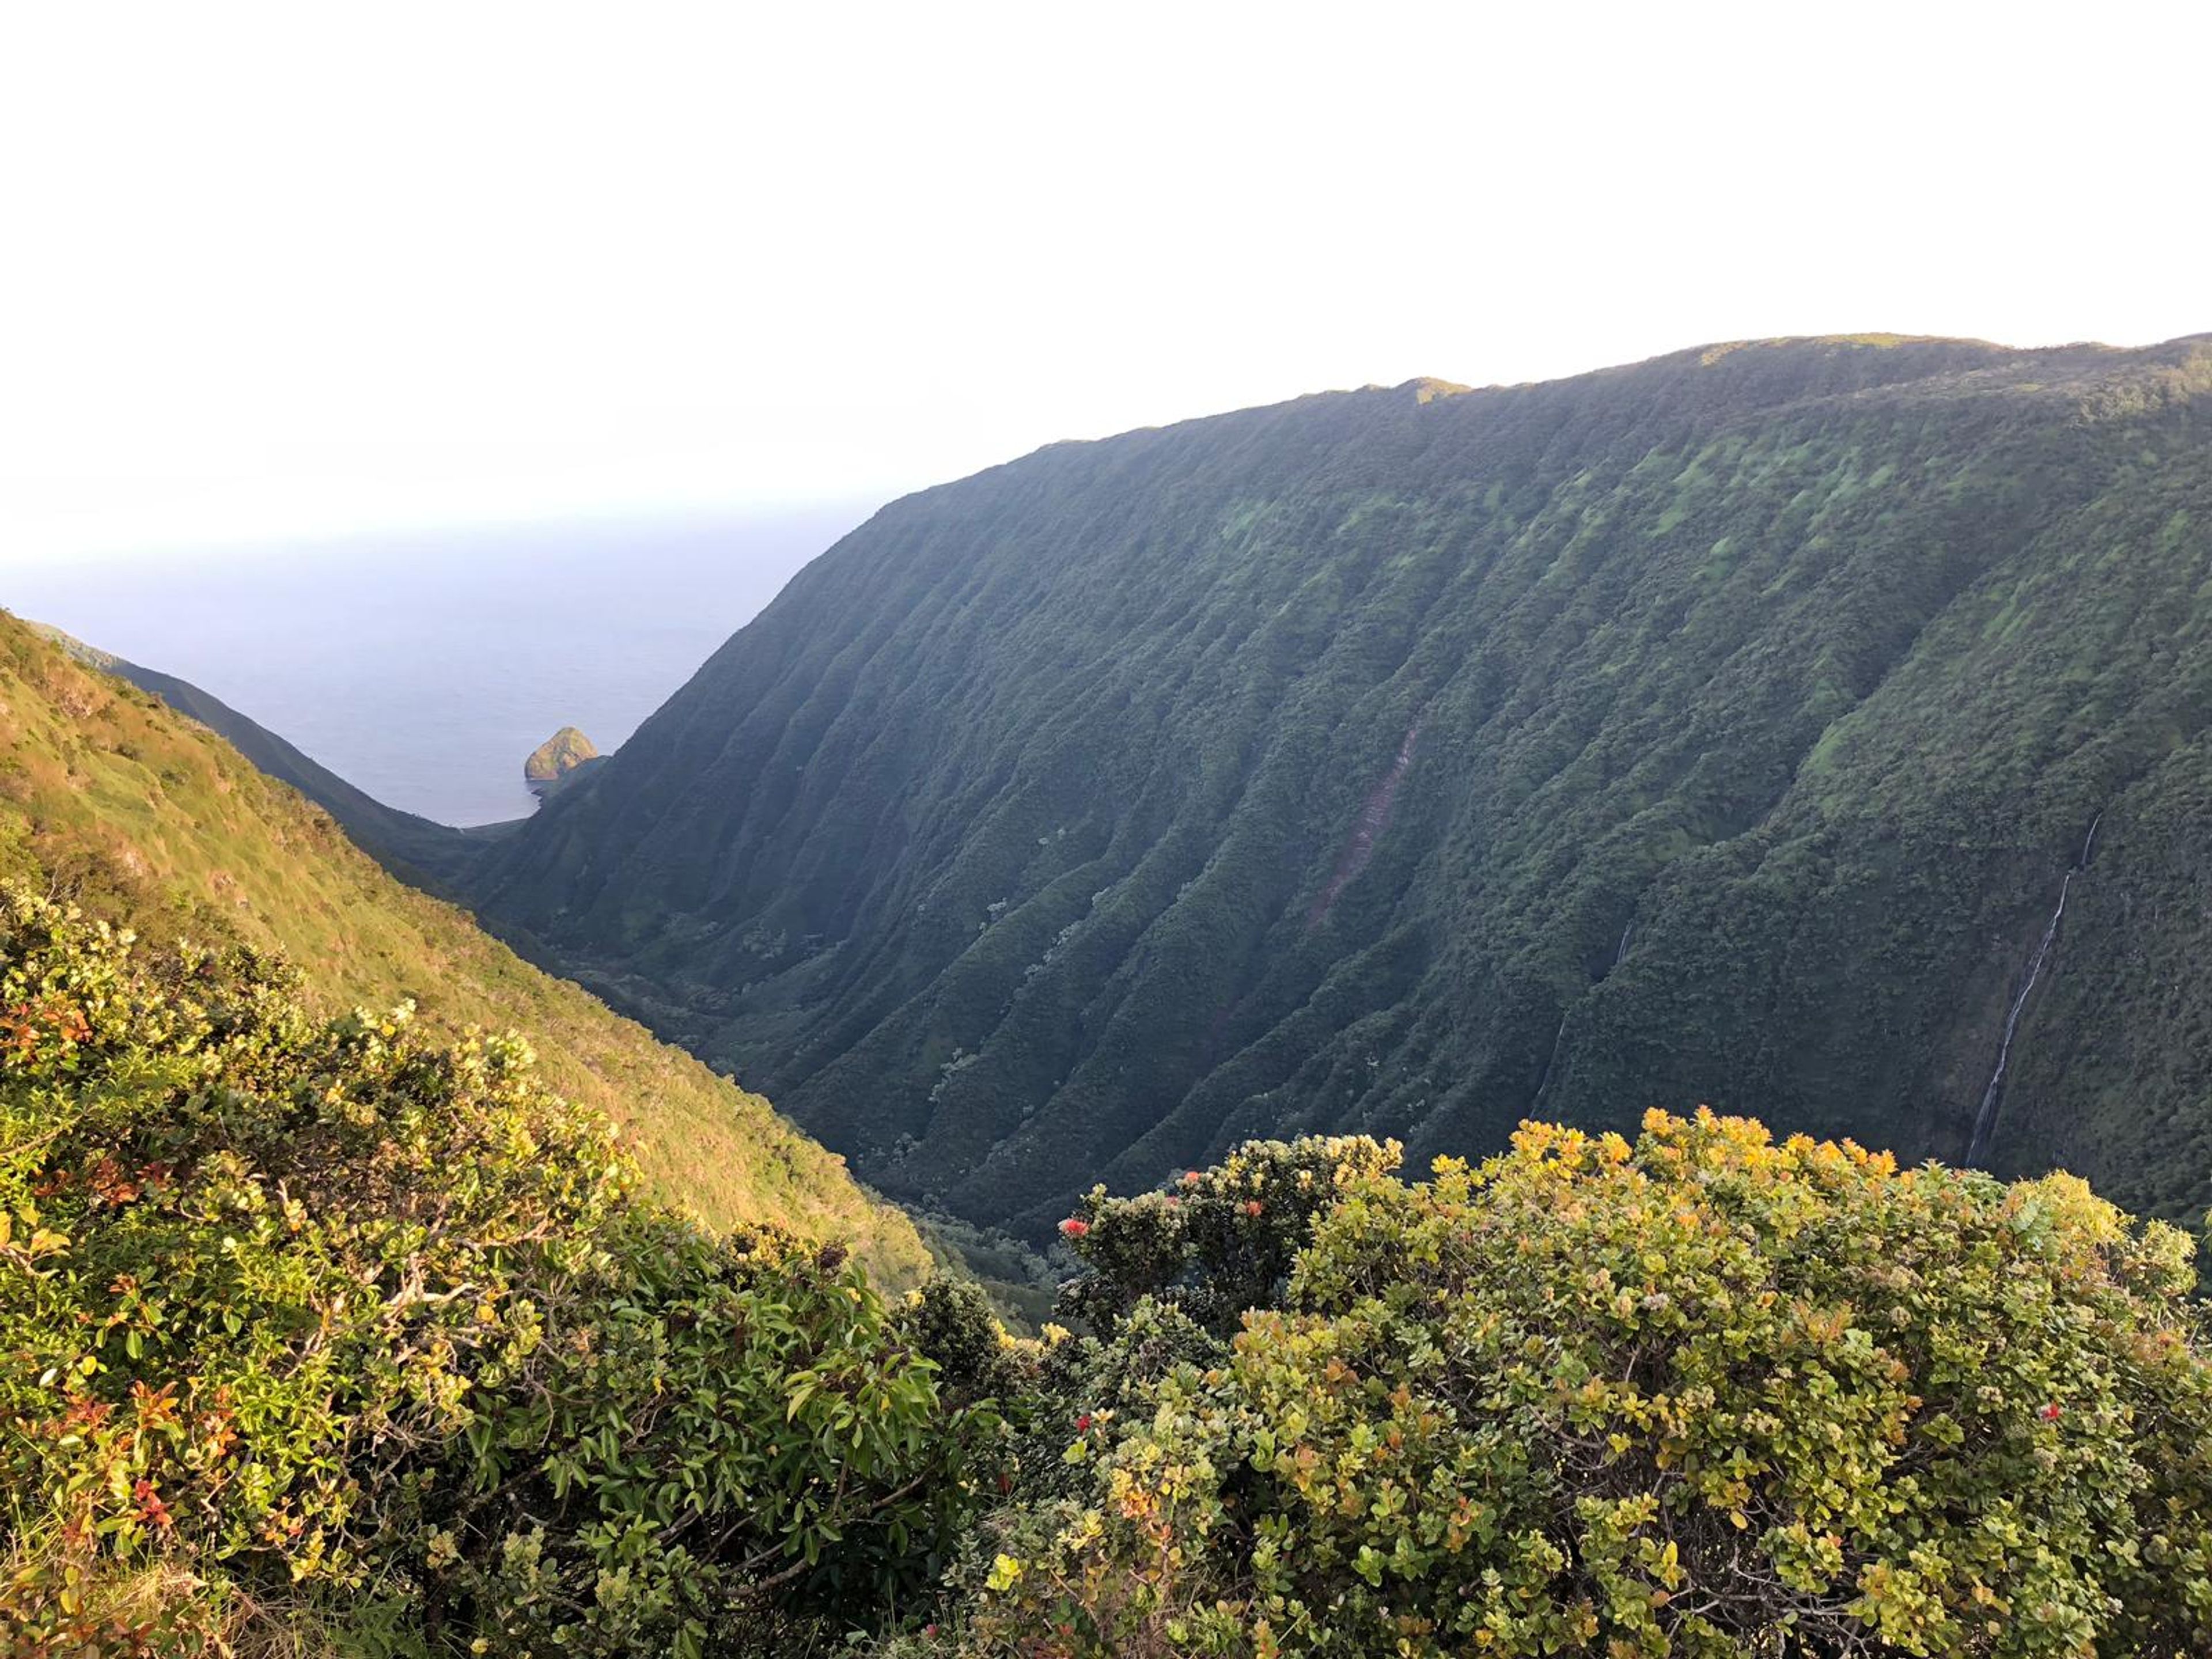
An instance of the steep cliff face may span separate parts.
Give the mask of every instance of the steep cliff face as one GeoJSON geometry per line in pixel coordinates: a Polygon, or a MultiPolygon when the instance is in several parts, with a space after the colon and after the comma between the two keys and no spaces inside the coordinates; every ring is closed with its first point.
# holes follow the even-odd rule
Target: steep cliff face
{"type": "Polygon", "coordinates": [[[815,562],[611,758],[487,854],[471,890],[500,926],[778,1101],[886,1187],[1037,1230],[1093,1179],[1138,1185],[1255,1133],[1350,1127],[1407,1137],[1416,1154],[1490,1150],[1541,1093],[1545,1115],[1619,1127],[1651,1104],[1742,1106],[1778,1124],[1958,1159],[1967,1154],[2009,1022],[2014,1031],[1984,1154],[2005,1170],[2067,1162],[2130,1206],[2178,1215],[2212,1200],[2212,994],[2195,969],[2212,936],[2201,896],[2212,816],[2212,342],[2017,352],[1970,343],[1869,337],[1717,347],[1553,385],[1462,393],[1436,383],[1322,397],[1038,454],[894,504],[815,562]],[[2063,886],[2066,911],[2021,1000],[2063,886]]]}

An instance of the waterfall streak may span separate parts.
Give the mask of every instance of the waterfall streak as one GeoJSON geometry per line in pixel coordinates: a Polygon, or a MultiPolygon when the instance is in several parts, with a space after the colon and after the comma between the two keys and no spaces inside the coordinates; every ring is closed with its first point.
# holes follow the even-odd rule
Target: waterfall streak
{"type": "Polygon", "coordinates": [[[2025,980],[2010,1006],[2002,1035],[1996,1062],[1979,1104],[1966,1161],[1968,1165],[1982,1165],[1985,1161],[2001,1100],[2014,1036],[2027,1001],[2035,988],[2059,930],[2072,880],[2088,867],[2102,812],[2094,817],[2077,861],[2066,872],[2055,908],[2030,962],[2025,980]]]}
{"type": "MultiPolygon", "coordinates": [[[[1531,1099],[1529,1109],[1533,1111],[1544,1097],[1554,1073],[1571,1012],[1571,1008],[1563,1012],[1547,1060],[1537,1089],[1531,1099]]],[[[1623,929],[1611,967],[1607,969],[1607,974],[1619,967],[1627,954],[1635,921],[1632,916],[1623,929]]]]}
{"type": "Polygon", "coordinates": [[[1548,1058],[1537,1090],[1532,1097],[1529,1109],[1532,1112],[1541,1101],[1551,1080],[1561,1048],[1568,1023],[1568,1015],[1563,1013],[1548,1058]]]}

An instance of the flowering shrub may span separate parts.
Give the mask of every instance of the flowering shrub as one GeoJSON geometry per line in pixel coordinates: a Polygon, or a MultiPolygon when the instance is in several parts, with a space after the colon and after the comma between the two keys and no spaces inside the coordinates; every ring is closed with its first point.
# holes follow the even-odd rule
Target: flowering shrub
{"type": "Polygon", "coordinates": [[[126,936],[21,892],[0,895],[0,1467],[8,1638],[15,1648],[204,1650],[206,1622],[112,1611],[116,1584],[166,1570],[202,1611],[280,1598],[328,1612],[360,1650],[697,1654],[775,1644],[823,1607],[859,1614],[926,1578],[994,1474],[999,1420],[989,1400],[941,1401],[937,1372],[837,1250],[808,1251],[771,1232],[717,1238],[641,1200],[604,1122],[544,1091],[523,1044],[496,1037],[431,1048],[398,1014],[319,1020],[299,1004],[288,971],[252,954],[143,956],[126,936]]]}
{"type": "Polygon", "coordinates": [[[1445,1159],[1425,1183],[1396,1179],[1397,1148],[1353,1139],[1256,1145],[1133,1200],[1093,1193],[1067,1234],[1086,1271],[1066,1294],[1088,1330],[1009,1345],[973,1286],[938,1284],[888,1310],[847,1261],[769,1232],[717,1237],[640,1200],[603,1123],[546,1092],[512,1039],[425,1045],[399,1014],[316,1018],[279,965],[246,953],[149,955],[76,913],[10,891],[0,911],[0,1648],[58,1655],[201,1653],[273,1607],[363,1655],[800,1653],[896,1612],[887,1656],[1601,1654],[1607,1656],[2184,1656],[2212,1652],[2212,1349],[2184,1234],[2133,1223],[2064,1175],[2011,1185],[1712,1117],[1650,1116],[1636,1144],[1533,1124],[1480,1170],[1445,1159]],[[933,1607],[923,1592],[949,1559],[953,1591],[933,1607]]]}
{"type": "Polygon", "coordinates": [[[1172,1304],[1205,1327],[1226,1335],[1245,1310],[1274,1301],[1314,1217],[1332,1206],[1340,1190],[1396,1169],[1402,1152],[1395,1142],[1379,1144],[1362,1137],[1311,1137],[1293,1143],[1249,1142],[1212,1170],[1185,1172],[1170,1190],[1119,1200],[1096,1187],[1061,1230],[1089,1270],[1063,1289],[1062,1307],[1070,1314],[1109,1332],[1146,1297],[1172,1304]]]}
{"type": "Polygon", "coordinates": [[[1755,1122],[1651,1113],[1637,1143],[1533,1124],[1481,1169],[1440,1159],[1431,1181],[1407,1185],[1338,1143],[1248,1149],[1198,1184],[1217,1206],[1201,1243],[1167,1218],[1157,1195],[1090,1204],[1088,1307],[1124,1309],[1078,1384],[1114,1407],[1067,1443],[1072,1480],[1007,1510],[970,1556],[968,1599],[933,1650],[1031,1656],[1455,1654],[2178,1656],[2212,1653],[2212,1354],[2183,1233],[2130,1220],[2065,1175],[2012,1184],[1798,1137],[1778,1146],[1755,1122]],[[1227,1340],[1194,1325],[1163,1341],[1176,1302],[1218,1316],[1221,1285],[1254,1285],[1274,1248],[1295,1249],[1278,1305],[1253,1307],[1227,1340]],[[1279,1171],[1337,1168],[1302,1247],[1279,1213],[1279,1171]],[[1254,1170],[1272,1241],[1248,1256],[1224,1248],[1254,1170]],[[1220,1285],[1192,1277],[1199,1258],[1225,1262],[1220,1285]]]}

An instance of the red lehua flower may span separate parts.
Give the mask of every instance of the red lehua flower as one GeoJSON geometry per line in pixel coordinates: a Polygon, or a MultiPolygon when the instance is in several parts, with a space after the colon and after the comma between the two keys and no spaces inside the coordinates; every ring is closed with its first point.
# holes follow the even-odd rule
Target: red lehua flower
{"type": "Polygon", "coordinates": [[[1194,1187],[1200,1183],[1202,1178],[1200,1171],[1194,1170],[1185,1171],[1182,1178],[1182,1184],[1188,1187],[1194,1187]]]}
{"type": "Polygon", "coordinates": [[[935,1623],[929,1623],[923,1627],[922,1634],[927,1638],[933,1638],[937,1635],[939,1627],[935,1623]]]}
{"type": "Polygon", "coordinates": [[[2056,1402],[2048,1403],[2041,1408],[2039,1414],[2045,1421],[2056,1421],[2062,1414],[2062,1407],[2056,1402]]]}
{"type": "Polygon", "coordinates": [[[1243,1207],[1247,1215],[1256,1218],[1263,1213],[1263,1206],[1260,1200],[1253,1200],[1248,1201],[1243,1207]]]}
{"type": "Polygon", "coordinates": [[[1090,1224],[1079,1218],[1070,1218],[1059,1224],[1059,1230],[1063,1236],[1071,1238],[1079,1238],[1086,1236],[1091,1230],[1090,1224]]]}
{"type": "Polygon", "coordinates": [[[1092,1416],[1087,1413],[1078,1416],[1075,1419],[1074,1425],[1079,1433],[1087,1433],[1092,1426],[1093,1419],[1092,1416]]]}

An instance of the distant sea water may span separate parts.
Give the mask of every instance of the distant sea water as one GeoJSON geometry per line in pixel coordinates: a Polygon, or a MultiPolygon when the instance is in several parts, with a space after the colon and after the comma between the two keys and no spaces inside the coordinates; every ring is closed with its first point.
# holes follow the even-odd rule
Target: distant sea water
{"type": "Polygon", "coordinates": [[[526,816],[536,805],[520,781],[525,757],[562,725],[578,726],[603,752],[613,750],[803,565],[866,518],[873,504],[846,504],[736,516],[613,520],[361,537],[343,541],[42,562],[0,561],[0,605],[139,664],[191,681],[282,736],[382,802],[450,824],[477,824],[526,816]]]}

